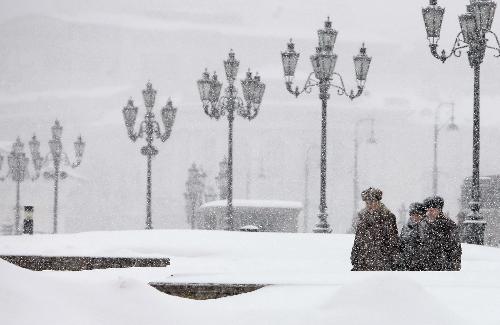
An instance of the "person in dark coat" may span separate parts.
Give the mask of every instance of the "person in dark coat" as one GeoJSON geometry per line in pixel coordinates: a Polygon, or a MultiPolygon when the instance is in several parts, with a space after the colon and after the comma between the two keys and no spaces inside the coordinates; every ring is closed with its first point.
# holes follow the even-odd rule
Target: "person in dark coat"
{"type": "Polygon", "coordinates": [[[425,269],[422,251],[422,244],[419,230],[420,224],[424,217],[426,212],[425,206],[421,203],[416,202],[409,205],[409,218],[407,224],[402,227],[400,238],[401,251],[400,254],[400,270],[411,271],[421,271],[425,269]]]}
{"type": "Polygon", "coordinates": [[[399,241],[398,232],[395,215],[381,202],[382,196],[382,191],[374,188],[369,188],[361,193],[362,200],[366,202],[366,207],[358,213],[358,224],[356,228],[354,243],[351,253],[351,262],[353,267],[352,271],[388,271],[397,269],[397,261],[399,246],[399,241]]]}
{"type": "Polygon", "coordinates": [[[453,221],[445,216],[442,211],[444,204],[444,200],[438,196],[434,196],[425,199],[423,203],[427,209],[426,216],[420,224],[420,231],[422,243],[422,252],[424,260],[425,270],[432,271],[459,271],[461,267],[461,256],[462,252],[461,247],[458,227],[453,221]]]}

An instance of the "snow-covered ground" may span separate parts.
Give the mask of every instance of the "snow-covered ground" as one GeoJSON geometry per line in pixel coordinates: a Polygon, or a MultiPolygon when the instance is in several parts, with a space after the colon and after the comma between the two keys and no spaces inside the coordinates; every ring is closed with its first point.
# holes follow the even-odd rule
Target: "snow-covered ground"
{"type": "Polygon", "coordinates": [[[0,237],[0,254],[94,255],[99,256],[163,256],[171,258],[171,266],[164,268],[139,268],[98,270],[77,272],[31,271],[0,261],[0,324],[122,324],[354,324],[386,325],[413,324],[423,325],[432,324],[500,324],[500,249],[463,245],[463,267],[461,272],[350,272],[349,256],[353,238],[349,235],[286,234],[174,230],[94,232],[65,235],[45,235],[0,237]],[[267,283],[272,285],[250,293],[213,300],[195,301],[164,294],[146,284],[153,281],[196,282],[267,283]]]}

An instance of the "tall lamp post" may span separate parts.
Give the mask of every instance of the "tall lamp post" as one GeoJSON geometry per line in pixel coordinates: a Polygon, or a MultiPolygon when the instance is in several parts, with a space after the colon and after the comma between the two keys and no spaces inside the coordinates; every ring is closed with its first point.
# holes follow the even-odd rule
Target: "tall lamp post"
{"type": "Polygon", "coordinates": [[[196,164],[194,162],[188,171],[188,179],[185,184],[186,186],[186,191],[184,194],[186,201],[186,210],[189,224],[191,225],[191,229],[195,229],[196,214],[196,210],[203,202],[203,198],[205,190],[205,183],[206,175],[201,168],[197,168],[196,164]]]}
{"type": "Polygon", "coordinates": [[[314,72],[310,73],[304,86],[301,91],[297,86],[294,91],[292,86],[296,67],[299,57],[299,53],[294,50],[294,43],[290,40],[286,51],[281,53],[284,72],[286,89],[292,94],[297,97],[303,92],[310,93],[314,86],[318,86],[320,93],[319,97],[322,103],[321,146],[320,168],[321,172],[320,191],[319,222],[312,231],[318,233],[329,233],[333,232],[327,220],[326,191],[326,146],[327,136],[326,132],[327,120],[327,102],[330,97],[329,90],[330,86],[336,88],[338,95],[345,95],[352,100],[362,94],[368,71],[371,60],[366,54],[366,47],[362,46],[358,55],[354,57],[354,61],[357,84],[357,92],[346,90],[341,75],[334,70],[337,58],[337,54],[332,53],[338,32],[331,27],[331,22],[328,17],[324,29],[318,30],[319,43],[315,54],[310,57],[314,72]],[[339,83],[334,83],[333,77],[337,78],[339,83]]]}
{"type": "Polygon", "coordinates": [[[249,70],[246,74],[246,78],[241,83],[244,101],[239,96],[235,84],[239,66],[239,61],[235,59],[235,54],[231,49],[228,59],[223,61],[228,85],[225,90],[225,94],[219,98],[222,87],[222,83],[218,80],[215,71],[211,78],[206,69],[201,79],[197,81],[200,96],[205,114],[217,120],[222,116],[226,115],[229,123],[228,142],[228,169],[227,186],[228,190],[226,220],[226,230],[233,230],[233,208],[232,204],[233,194],[233,124],[235,112],[244,118],[250,121],[256,117],[259,111],[265,89],[265,84],[261,82],[260,77],[257,73],[254,77],[249,70]]]}
{"type": "MultiPolygon", "coordinates": [[[[2,181],[10,177],[16,184],[16,202],[15,211],[14,234],[16,235],[21,234],[20,227],[20,183],[23,182],[28,175],[28,167],[29,159],[24,152],[24,143],[22,143],[19,137],[18,137],[12,146],[12,149],[10,153],[7,157],[8,165],[8,172],[6,176],[0,178],[2,181]]],[[[0,156],[0,170],[1,168],[4,157],[0,156]]]]}
{"type": "Polygon", "coordinates": [[[438,107],[435,109],[434,124],[433,150],[433,159],[432,182],[432,187],[433,195],[438,195],[438,179],[439,175],[438,168],[438,144],[440,131],[446,126],[449,131],[454,131],[458,130],[458,126],[454,123],[454,103],[450,102],[451,103],[440,103],[438,107]],[[445,105],[450,105],[451,111],[449,123],[439,125],[439,116],[440,108],[445,105]]]}
{"type": "Polygon", "coordinates": [[[40,152],[40,143],[34,135],[29,143],[30,150],[37,174],[37,178],[41,170],[44,165],[52,160],[54,171],[45,171],[43,174],[46,179],[54,179],[54,196],[53,219],[53,232],[55,235],[58,231],[58,202],[59,180],[64,180],[68,176],[67,172],[60,170],[65,165],[74,168],[80,166],[85,148],[85,143],[80,135],[74,143],[74,146],[76,161],[72,163],[69,158],[66,152],[63,151],[63,147],[61,139],[63,128],[57,119],[51,128],[52,138],[49,142],[50,153],[44,158],[42,158],[40,152]]]}
{"type": "Polygon", "coordinates": [[[374,132],[374,124],[375,120],[372,118],[363,118],[356,121],[354,129],[354,160],[353,183],[353,211],[352,228],[351,232],[355,231],[357,224],[357,215],[359,207],[359,198],[360,194],[359,187],[358,163],[359,145],[359,131],[360,127],[366,123],[370,123],[370,136],[367,140],[367,143],[372,144],[376,143],[374,132]]]}
{"type": "Polygon", "coordinates": [[[484,232],[486,223],[480,214],[480,193],[479,180],[480,174],[479,170],[480,156],[480,67],[485,55],[486,49],[491,49],[499,53],[495,57],[500,57],[500,44],[497,36],[491,29],[497,3],[489,0],[471,0],[470,4],[466,6],[466,13],[459,16],[461,30],[456,37],[452,49],[448,55],[444,50],[439,54],[437,49],[445,9],[437,5],[437,0],[429,0],[429,6],[422,9],[422,13],[425,25],[431,53],[434,57],[444,62],[453,55],[457,57],[461,56],[461,50],[467,48],[468,60],[474,74],[473,91],[474,89],[473,114],[472,195],[472,199],[469,205],[471,212],[464,223],[466,235],[465,242],[482,245],[484,240],[484,232]],[[497,44],[489,44],[491,39],[497,44]]]}
{"type": "Polygon", "coordinates": [[[134,105],[133,100],[130,98],[127,104],[122,111],[129,138],[134,142],[139,138],[145,138],[147,144],[141,148],[141,154],[147,157],[147,168],[146,215],[145,229],[152,229],[152,215],[151,208],[152,186],[152,158],[158,154],[158,149],[153,144],[154,138],[158,138],[164,143],[170,136],[177,112],[177,108],[173,107],[172,102],[169,98],[166,104],[161,110],[161,116],[165,128],[165,132],[161,134],[160,125],[156,120],[153,111],[157,91],[153,89],[152,84],[148,82],[145,89],[142,91],[146,112],[143,120],[140,124],[138,133],[135,133],[134,128],[138,110],[134,105]]]}

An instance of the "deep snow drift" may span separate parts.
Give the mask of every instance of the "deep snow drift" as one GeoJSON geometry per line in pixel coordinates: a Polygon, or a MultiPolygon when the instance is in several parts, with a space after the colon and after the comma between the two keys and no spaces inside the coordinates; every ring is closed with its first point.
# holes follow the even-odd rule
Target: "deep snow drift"
{"type": "Polygon", "coordinates": [[[147,324],[372,324],[419,324],[500,324],[500,286],[500,249],[463,245],[463,269],[459,272],[350,272],[349,255],[353,237],[348,235],[287,234],[173,230],[97,232],[64,235],[45,235],[0,237],[0,254],[94,255],[99,256],[163,256],[171,258],[171,267],[155,269],[115,269],[74,272],[34,272],[0,261],[0,314],[3,324],[147,324]],[[166,295],[147,285],[151,281],[200,282],[267,283],[272,285],[250,293],[215,300],[197,301],[166,295]]]}

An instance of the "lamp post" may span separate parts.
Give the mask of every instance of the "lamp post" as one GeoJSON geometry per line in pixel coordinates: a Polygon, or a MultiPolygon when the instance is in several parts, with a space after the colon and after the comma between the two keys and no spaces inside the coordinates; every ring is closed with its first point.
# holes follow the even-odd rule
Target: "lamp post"
{"type": "Polygon", "coordinates": [[[486,223],[480,214],[480,189],[479,185],[480,141],[480,67],[485,55],[486,49],[491,49],[499,53],[495,57],[500,57],[500,44],[497,36],[491,29],[496,7],[496,3],[490,0],[471,0],[470,4],[466,6],[466,13],[459,16],[461,30],[456,37],[452,49],[448,55],[444,49],[439,55],[437,50],[441,27],[445,9],[437,5],[437,0],[429,0],[429,6],[422,9],[422,13],[425,25],[431,53],[434,57],[444,62],[453,55],[457,57],[461,56],[461,50],[467,48],[468,60],[474,74],[473,89],[474,93],[473,108],[472,189],[472,199],[469,205],[471,212],[464,223],[466,230],[465,242],[483,245],[485,227],[486,223]],[[489,44],[491,39],[497,44],[489,44]]]}
{"type": "Polygon", "coordinates": [[[160,125],[156,120],[153,111],[157,91],[153,89],[152,84],[148,82],[145,89],[142,91],[146,112],[143,120],[140,124],[138,133],[135,133],[134,128],[138,110],[134,105],[133,100],[129,99],[128,103],[122,110],[127,131],[129,138],[134,142],[139,138],[145,138],[147,144],[141,148],[141,154],[147,157],[147,174],[146,178],[147,182],[146,199],[146,216],[145,229],[152,229],[152,216],[151,207],[152,185],[152,158],[158,154],[158,149],[152,144],[155,137],[164,142],[170,137],[173,125],[177,112],[177,108],[173,107],[172,102],[169,98],[166,104],[161,110],[162,121],[165,128],[165,132],[161,134],[160,125]]]}
{"type": "Polygon", "coordinates": [[[233,208],[232,204],[233,194],[233,124],[235,112],[244,118],[250,121],[256,117],[259,111],[265,89],[265,84],[260,81],[258,74],[254,76],[248,71],[245,79],[241,83],[244,101],[239,96],[235,84],[239,66],[239,61],[235,59],[235,54],[231,49],[228,59],[224,61],[225,72],[228,85],[225,90],[225,94],[219,98],[222,87],[222,83],[218,80],[215,71],[211,78],[207,70],[202,74],[202,78],[197,81],[200,96],[205,114],[217,120],[222,116],[226,115],[229,123],[228,142],[228,162],[227,185],[228,190],[226,218],[226,230],[233,230],[233,208]]]}
{"type": "Polygon", "coordinates": [[[375,120],[372,118],[363,118],[356,121],[354,129],[354,161],[353,184],[353,209],[352,230],[354,233],[357,225],[357,215],[359,207],[359,198],[360,194],[359,187],[358,163],[359,143],[359,132],[360,126],[366,123],[370,123],[370,136],[367,140],[367,143],[371,144],[375,144],[376,140],[374,134],[374,124],[375,120]]]}
{"type": "Polygon", "coordinates": [[[203,202],[203,196],[205,189],[205,184],[206,174],[199,167],[198,169],[194,162],[188,171],[188,179],[185,184],[186,186],[186,191],[184,194],[186,201],[186,207],[187,217],[188,221],[191,226],[191,229],[195,229],[196,214],[196,210],[203,202]]]}
{"type": "Polygon", "coordinates": [[[294,91],[292,86],[296,67],[299,57],[299,53],[294,50],[294,43],[290,40],[286,51],[281,53],[284,72],[286,89],[292,94],[297,97],[303,92],[310,93],[313,86],[318,86],[320,93],[319,97],[322,103],[321,144],[320,171],[321,175],[320,188],[319,222],[312,231],[318,233],[329,233],[333,232],[327,220],[326,191],[326,146],[327,136],[326,132],[327,120],[327,102],[330,97],[329,90],[330,86],[336,88],[338,95],[345,95],[352,100],[362,94],[368,71],[371,60],[366,54],[366,47],[362,46],[358,55],[354,57],[354,61],[357,84],[357,92],[352,91],[348,92],[345,87],[341,75],[334,71],[337,58],[337,54],[332,53],[338,32],[331,27],[331,22],[328,17],[324,29],[318,30],[319,43],[315,54],[310,57],[314,72],[310,73],[304,86],[301,91],[297,86],[294,91]],[[338,78],[338,83],[334,83],[333,77],[338,78]]]}
{"type": "Polygon", "coordinates": [[[69,159],[67,153],[63,151],[63,147],[61,139],[63,128],[57,119],[51,128],[52,138],[49,142],[50,153],[44,158],[41,157],[40,150],[40,143],[34,135],[29,143],[31,153],[35,168],[38,177],[43,166],[50,161],[52,161],[54,169],[53,171],[45,171],[43,174],[46,179],[54,179],[54,194],[53,217],[53,232],[55,235],[58,231],[58,202],[59,180],[64,180],[68,176],[67,172],[60,170],[65,165],[74,168],[78,167],[81,163],[85,147],[85,143],[80,135],[74,143],[76,161],[72,163],[69,159]]]}
{"type": "MultiPolygon", "coordinates": [[[[15,213],[14,230],[14,234],[17,235],[21,234],[20,225],[20,183],[24,181],[28,174],[28,167],[29,159],[24,152],[24,143],[22,143],[19,137],[18,137],[12,146],[12,149],[10,153],[7,157],[8,165],[8,174],[4,177],[0,178],[2,181],[10,177],[16,184],[16,200],[15,213]]],[[[3,156],[0,156],[0,169],[3,161],[3,156]]]]}
{"type": "Polygon", "coordinates": [[[451,103],[440,103],[438,107],[435,109],[434,124],[433,152],[433,160],[432,183],[432,187],[433,195],[437,195],[438,191],[438,174],[439,176],[438,167],[438,144],[440,131],[446,126],[449,131],[454,131],[458,130],[458,126],[454,123],[454,103],[450,102],[451,103]],[[451,109],[451,113],[449,123],[445,124],[439,125],[439,116],[440,108],[445,105],[449,105],[451,109]]]}

